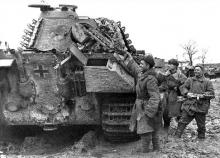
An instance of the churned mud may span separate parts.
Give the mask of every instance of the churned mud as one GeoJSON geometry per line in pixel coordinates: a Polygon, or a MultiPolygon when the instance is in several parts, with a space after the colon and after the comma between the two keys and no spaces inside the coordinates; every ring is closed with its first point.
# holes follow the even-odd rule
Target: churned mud
{"type": "Polygon", "coordinates": [[[174,139],[172,135],[167,136],[167,132],[162,128],[160,132],[161,146],[161,152],[153,152],[146,154],[138,153],[136,149],[140,147],[140,141],[125,143],[111,143],[103,139],[102,133],[95,127],[64,127],[56,131],[44,132],[40,129],[36,127],[30,128],[24,128],[17,127],[9,128],[4,136],[0,138],[0,157],[29,157],[33,158],[38,157],[53,158],[92,157],[100,158],[102,157],[111,158],[132,157],[137,158],[141,157],[164,158],[220,158],[220,99],[219,101],[220,94],[220,80],[212,80],[216,90],[216,98],[212,100],[211,107],[208,114],[206,124],[207,130],[206,135],[206,139],[203,141],[197,139],[197,127],[194,120],[187,128],[184,133],[183,138],[179,139],[174,139]]]}

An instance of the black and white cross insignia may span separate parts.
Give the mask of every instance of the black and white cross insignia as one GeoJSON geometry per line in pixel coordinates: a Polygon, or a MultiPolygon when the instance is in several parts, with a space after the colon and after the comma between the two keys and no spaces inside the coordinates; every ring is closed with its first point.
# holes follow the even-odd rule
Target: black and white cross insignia
{"type": "Polygon", "coordinates": [[[45,78],[45,74],[48,74],[50,72],[47,70],[43,69],[43,66],[42,65],[38,65],[38,69],[36,69],[35,68],[34,73],[39,75],[39,77],[44,78],[45,78]]]}

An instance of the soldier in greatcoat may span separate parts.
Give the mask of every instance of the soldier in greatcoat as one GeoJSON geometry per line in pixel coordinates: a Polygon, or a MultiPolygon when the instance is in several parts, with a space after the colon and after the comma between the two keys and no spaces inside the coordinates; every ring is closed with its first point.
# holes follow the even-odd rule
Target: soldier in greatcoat
{"type": "Polygon", "coordinates": [[[153,56],[150,55],[144,56],[140,63],[140,65],[139,66],[128,52],[127,55],[124,59],[124,63],[127,68],[135,78],[136,82],[136,99],[135,104],[132,111],[132,114],[130,122],[130,130],[133,131],[137,130],[137,134],[139,134],[141,138],[142,146],[142,152],[150,152],[149,147],[152,140],[153,147],[153,150],[159,150],[159,138],[158,131],[161,124],[161,119],[162,119],[159,107],[160,100],[160,96],[159,91],[158,82],[156,78],[156,73],[153,67],[154,67],[155,64],[153,56]]]}

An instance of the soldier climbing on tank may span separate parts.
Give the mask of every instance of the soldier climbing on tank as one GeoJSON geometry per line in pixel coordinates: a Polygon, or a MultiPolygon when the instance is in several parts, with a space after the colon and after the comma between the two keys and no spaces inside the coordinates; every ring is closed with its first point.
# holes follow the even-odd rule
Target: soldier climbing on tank
{"type": "Polygon", "coordinates": [[[187,100],[183,103],[182,108],[182,115],[179,121],[177,130],[175,134],[176,137],[180,138],[186,126],[195,118],[197,125],[198,129],[197,130],[199,139],[204,139],[205,137],[206,128],[205,125],[206,115],[208,112],[210,105],[210,99],[214,98],[214,91],[212,82],[204,77],[204,70],[202,66],[198,65],[197,65],[194,70],[195,76],[187,79],[186,81],[180,88],[182,94],[187,97],[187,100]]]}
{"type": "MultiPolygon", "coordinates": [[[[159,142],[159,138],[158,131],[162,121],[162,117],[159,109],[160,97],[159,91],[158,82],[156,78],[156,73],[153,67],[155,66],[154,58],[150,55],[144,56],[139,65],[135,62],[130,53],[127,53],[123,60],[125,65],[131,73],[135,77],[136,83],[136,99],[135,104],[133,108],[130,123],[130,131],[136,131],[140,135],[142,144],[141,152],[151,152],[149,147],[152,140],[153,150],[157,151],[160,149],[159,142]]],[[[117,59],[120,55],[115,55],[117,59]]]]}
{"type": "Polygon", "coordinates": [[[163,114],[164,126],[165,129],[169,129],[171,121],[171,118],[174,123],[179,116],[180,116],[181,110],[181,103],[178,102],[178,99],[181,94],[179,88],[185,81],[187,79],[185,75],[178,69],[179,63],[176,59],[170,59],[168,62],[168,71],[164,74],[159,73],[158,75],[158,79],[161,84],[160,85],[160,91],[165,91],[166,105],[164,105],[164,110],[163,114]]]}

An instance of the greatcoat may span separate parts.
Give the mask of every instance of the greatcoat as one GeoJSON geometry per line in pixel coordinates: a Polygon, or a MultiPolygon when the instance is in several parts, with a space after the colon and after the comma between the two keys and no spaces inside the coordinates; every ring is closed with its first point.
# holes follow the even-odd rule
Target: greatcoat
{"type": "Polygon", "coordinates": [[[159,102],[160,104],[160,95],[159,91],[158,82],[156,78],[156,73],[154,69],[152,68],[144,73],[141,73],[140,66],[139,68],[138,64],[132,59],[131,58],[127,65],[127,67],[131,73],[135,78],[136,82],[136,99],[134,107],[133,105],[132,113],[130,121],[130,130],[133,131],[137,130],[137,134],[142,134],[150,132],[152,132],[158,129],[161,124],[161,116],[159,102]]]}

